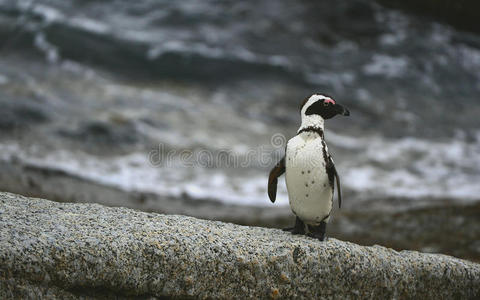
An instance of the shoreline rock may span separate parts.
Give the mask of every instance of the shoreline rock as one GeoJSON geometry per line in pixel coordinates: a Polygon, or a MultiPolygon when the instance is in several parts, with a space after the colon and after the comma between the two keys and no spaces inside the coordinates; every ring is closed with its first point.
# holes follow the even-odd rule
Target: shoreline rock
{"type": "Polygon", "coordinates": [[[330,238],[326,243],[302,236],[294,236],[276,229],[243,226],[182,216],[147,213],[125,208],[106,207],[96,204],[82,204],[60,203],[0,192],[0,299],[51,297],[77,298],[86,297],[98,298],[171,297],[214,298],[395,298],[474,298],[480,296],[480,264],[437,254],[425,254],[413,251],[398,251],[379,246],[366,247],[330,238]]]}

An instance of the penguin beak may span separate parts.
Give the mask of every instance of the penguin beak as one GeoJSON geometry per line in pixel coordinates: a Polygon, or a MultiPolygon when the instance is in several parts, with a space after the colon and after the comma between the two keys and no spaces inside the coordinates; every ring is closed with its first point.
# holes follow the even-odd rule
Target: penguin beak
{"type": "Polygon", "coordinates": [[[339,104],[334,104],[334,109],[336,113],[344,116],[349,116],[350,114],[349,110],[345,107],[339,104]]]}

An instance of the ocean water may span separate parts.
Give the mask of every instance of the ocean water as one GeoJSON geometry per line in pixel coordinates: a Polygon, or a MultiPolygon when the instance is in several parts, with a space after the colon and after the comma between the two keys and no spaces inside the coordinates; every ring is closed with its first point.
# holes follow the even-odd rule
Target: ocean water
{"type": "MultiPolygon", "coordinates": [[[[443,24],[382,7],[372,1],[303,2],[266,0],[258,1],[76,1],[57,0],[19,1],[0,0],[0,138],[0,159],[60,170],[103,184],[129,190],[153,192],[162,195],[207,199],[247,205],[269,205],[266,184],[269,170],[282,155],[286,140],[294,135],[299,124],[298,104],[313,92],[327,93],[350,109],[352,115],[327,121],[326,139],[336,161],[346,195],[360,203],[364,199],[394,197],[413,199],[449,199],[460,202],[479,200],[480,189],[480,35],[460,31],[443,24]]],[[[281,179],[278,202],[287,204],[286,188],[281,179]]]]}

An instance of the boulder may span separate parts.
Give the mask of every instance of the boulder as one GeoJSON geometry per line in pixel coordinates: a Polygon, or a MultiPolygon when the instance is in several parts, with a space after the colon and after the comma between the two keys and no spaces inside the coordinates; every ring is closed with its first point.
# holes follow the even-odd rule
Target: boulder
{"type": "Polygon", "coordinates": [[[219,298],[223,299],[244,298],[417,298],[421,299],[450,298],[475,298],[480,296],[480,264],[438,254],[426,254],[413,251],[398,251],[379,246],[365,247],[331,238],[323,242],[304,236],[295,236],[276,229],[243,226],[176,215],[165,215],[135,211],[131,209],[106,207],[98,204],[72,204],[25,197],[8,193],[0,193],[0,299],[53,297],[72,298],[219,298]]]}

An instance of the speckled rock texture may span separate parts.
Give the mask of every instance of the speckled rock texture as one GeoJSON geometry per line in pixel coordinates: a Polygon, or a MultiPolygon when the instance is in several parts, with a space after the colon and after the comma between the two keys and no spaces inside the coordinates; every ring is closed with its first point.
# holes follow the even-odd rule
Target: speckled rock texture
{"type": "Polygon", "coordinates": [[[293,236],[280,230],[241,226],[180,216],[146,213],[124,208],[112,208],[94,204],[71,204],[24,197],[7,193],[0,193],[0,299],[39,298],[165,298],[218,298],[223,299],[246,298],[323,298],[356,299],[360,298],[399,299],[411,298],[426,299],[478,298],[480,294],[480,265],[443,255],[427,254],[411,251],[398,252],[380,246],[366,247],[333,239],[323,242],[302,236],[293,236]]]}

